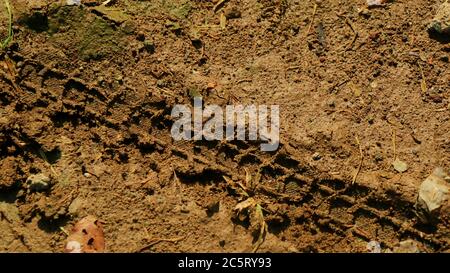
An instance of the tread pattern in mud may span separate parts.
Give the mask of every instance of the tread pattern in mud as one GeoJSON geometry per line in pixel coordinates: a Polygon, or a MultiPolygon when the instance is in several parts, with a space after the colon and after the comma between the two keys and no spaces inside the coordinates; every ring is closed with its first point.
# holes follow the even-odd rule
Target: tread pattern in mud
{"type": "MultiPolygon", "coordinates": [[[[437,251],[448,250],[448,238],[438,230],[420,226],[415,221],[412,200],[404,200],[393,192],[373,189],[359,184],[352,185],[348,182],[321,174],[302,160],[301,153],[290,140],[284,140],[279,151],[272,153],[260,153],[258,143],[242,142],[214,142],[172,143],[169,132],[171,121],[169,114],[174,101],[170,98],[151,93],[143,95],[126,86],[112,93],[63,72],[52,69],[15,52],[10,57],[22,67],[14,79],[5,72],[0,75],[8,86],[0,91],[0,102],[10,115],[7,121],[0,124],[1,139],[0,148],[2,155],[19,156],[28,161],[28,151],[44,150],[48,152],[55,148],[50,145],[48,139],[54,129],[71,130],[63,125],[68,122],[76,128],[82,125],[94,129],[89,137],[108,149],[128,151],[132,149],[138,150],[144,163],[158,171],[158,166],[170,165],[184,184],[197,183],[222,185],[224,192],[228,190],[224,176],[234,181],[245,181],[245,171],[261,175],[252,195],[266,208],[265,215],[271,232],[280,236],[284,233],[298,233],[297,247],[301,251],[340,251],[339,243],[344,241],[353,242],[355,237],[366,241],[379,240],[385,248],[394,248],[393,242],[408,238],[421,242],[427,251],[437,251]],[[39,116],[19,118],[19,114],[32,110],[41,114],[45,108],[45,113],[39,116]],[[26,127],[30,119],[43,118],[36,129],[26,127]],[[146,155],[157,154],[160,161],[155,164],[146,162],[146,155]],[[319,250],[312,245],[325,238],[330,244],[319,250]],[[113,131],[117,135],[124,131],[128,134],[115,138],[111,137],[113,131]],[[128,105],[122,104],[126,96],[128,105]],[[21,147],[12,151],[10,147],[21,147]]],[[[126,156],[119,156],[119,160],[125,161],[126,156]]],[[[25,204],[33,199],[23,199],[25,204]]],[[[70,203],[70,197],[63,202],[70,203]]]]}

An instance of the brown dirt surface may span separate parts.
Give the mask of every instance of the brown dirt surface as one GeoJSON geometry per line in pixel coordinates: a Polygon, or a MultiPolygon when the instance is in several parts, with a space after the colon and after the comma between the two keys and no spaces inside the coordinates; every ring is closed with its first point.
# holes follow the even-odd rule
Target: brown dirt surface
{"type": "MultiPolygon", "coordinates": [[[[215,1],[195,0],[139,0],[113,1],[106,7],[99,6],[103,1],[87,0],[80,6],[65,6],[63,1],[39,1],[9,0],[13,10],[13,41],[0,54],[0,252],[63,252],[69,232],[81,218],[92,215],[102,223],[107,252],[250,252],[255,249],[260,252],[367,252],[367,242],[378,241],[383,251],[395,250],[403,240],[412,240],[422,252],[450,252],[450,227],[448,210],[441,211],[442,218],[433,224],[421,224],[414,207],[422,181],[438,166],[450,171],[450,46],[448,36],[428,33],[427,29],[441,2],[436,0],[396,0],[368,10],[365,0],[334,0],[312,1],[286,0],[229,0],[214,13],[215,1]],[[255,141],[173,141],[170,132],[173,121],[171,110],[175,104],[191,104],[190,92],[197,89],[206,104],[263,104],[280,106],[281,144],[276,152],[262,152],[255,141]],[[247,191],[255,203],[238,216],[233,208],[246,198],[239,194],[240,185],[255,183],[247,191]],[[396,158],[408,164],[407,170],[400,174],[391,165],[396,158]],[[41,181],[26,180],[37,173],[46,178],[41,181]]],[[[0,39],[4,39],[8,29],[8,17],[3,0],[0,5],[0,39]]]]}

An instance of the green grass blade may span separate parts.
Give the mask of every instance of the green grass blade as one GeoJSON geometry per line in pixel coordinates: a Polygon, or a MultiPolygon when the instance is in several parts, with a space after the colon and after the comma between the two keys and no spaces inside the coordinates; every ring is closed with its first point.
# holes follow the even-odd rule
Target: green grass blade
{"type": "Polygon", "coordinates": [[[7,37],[1,44],[1,48],[3,49],[8,46],[8,44],[12,41],[13,37],[12,22],[12,10],[10,5],[9,0],[4,0],[6,8],[8,13],[9,19],[8,32],[7,37]]]}

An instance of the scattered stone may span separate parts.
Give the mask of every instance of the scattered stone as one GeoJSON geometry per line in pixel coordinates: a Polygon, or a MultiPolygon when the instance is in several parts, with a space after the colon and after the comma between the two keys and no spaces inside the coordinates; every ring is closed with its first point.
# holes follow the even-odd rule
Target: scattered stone
{"type": "Polygon", "coordinates": [[[224,14],[227,20],[228,19],[234,19],[241,18],[241,13],[237,7],[235,6],[233,6],[226,9],[225,8],[224,14]]]}
{"type": "Polygon", "coordinates": [[[68,212],[72,215],[77,215],[84,204],[84,200],[80,198],[75,198],[70,205],[68,209],[68,212]]]}
{"type": "Polygon", "coordinates": [[[371,14],[369,10],[367,10],[369,9],[365,7],[363,8],[358,8],[358,14],[366,18],[370,18],[371,14]]]}
{"type": "Polygon", "coordinates": [[[393,253],[418,253],[420,252],[417,244],[415,241],[408,239],[410,240],[407,240],[400,242],[398,247],[394,247],[393,253]]]}
{"type": "Polygon", "coordinates": [[[450,2],[446,1],[438,7],[437,12],[435,16],[432,21],[428,27],[429,31],[436,32],[442,34],[446,34],[450,35],[450,2]]]}
{"type": "Polygon", "coordinates": [[[398,159],[396,159],[392,164],[394,168],[397,172],[402,173],[406,171],[407,171],[408,167],[407,163],[404,162],[398,159]]]}
{"type": "Polygon", "coordinates": [[[380,243],[376,241],[371,241],[367,244],[366,249],[371,253],[380,253],[382,252],[380,243]]]}
{"type": "Polygon", "coordinates": [[[287,194],[293,195],[293,196],[297,195],[302,192],[300,191],[302,190],[301,187],[297,181],[290,181],[285,184],[285,189],[284,193],[287,194]]]}
{"type": "Polygon", "coordinates": [[[180,212],[183,213],[190,213],[190,210],[188,206],[183,205],[181,208],[180,212]]]}
{"type": "Polygon", "coordinates": [[[322,158],[320,153],[317,152],[313,154],[312,159],[316,161],[320,160],[322,158]]]}
{"type": "Polygon", "coordinates": [[[382,153],[378,152],[377,152],[374,157],[375,162],[376,162],[378,163],[383,161],[384,159],[384,157],[382,153]]]}
{"type": "Polygon", "coordinates": [[[441,55],[439,58],[440,61],[442,62],[449,63],[449,56],[445,55],[441,55]]]}
{"type": "Polygon", "coordinates": [[[66,0],[66,4],[69,5],[79,5],[81,4],[81,0],[66,0]]]}
{"type": "Polygon", "coordinates": [[[32,175],[27,178],[26,182],[28,185],[30,190],[33,191],[38,191],[36,192],[44,191],[50,188],[51,179],[47,176],[41,173],[41,174],[32,175]]]}
{"type": "Polygon", "coordinates": [[[445,180],[448,179],[448,174],[441,168],[436,168],[430,176],[424,180],[420,187],[419,192],[418,198],[415,205],[416,213],[420,220],[424,223],[432,223],[438,216],[440,210],[450,199],[450,194],[449,183],[445,180]]]}
{"type": "Polygon", "coordinates": [[[388,2],[388,0],[367,0],[367,3],[368,7],[376,7],[381,6],[388,2]]]}
{"type": "Polygon", "coordinates": [[[144,47],[147,52],[151,53],[151,54],[155,52],[155,46],[153,42],[149,41],[145,41],[144,43],[144,47]]]}
{"type": "Polygon", "coordinates": [[[146,34],[142,31],[139,31],[136,36],[136,39],[139,41],[144,42],[146,38],[145,35],[146,34]]]}
{"type": "Polygon", "coordinates": [[[331,108],[335,108],[336,104],[336,103],[334,99],[329,99],[331,100],[327,101],[327,106],[331,108]]]}
{"type": "Polygon", "coordinates": [[[137,25],[131,20],[127,20],[121,25],[122,29],[125,33],[129,35],[133,35],[137,30],[137,25]]]}
{"type": "Polygon", "coordinates": [[[207,207],[206,206],[208,216],[211,216],[216,213],[219,212],[220,206],[220,201],[216,200],[214,200],[208,204],[207,207]]]}

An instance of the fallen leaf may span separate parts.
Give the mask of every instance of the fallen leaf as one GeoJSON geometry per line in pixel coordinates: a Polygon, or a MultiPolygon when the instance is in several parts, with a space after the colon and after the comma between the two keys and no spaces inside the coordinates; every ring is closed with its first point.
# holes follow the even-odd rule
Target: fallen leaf
{"type": "Polygon", "coordinates": [[[105,248],[104,234],[102,226],[98,219],[93,216],[87,216],[75,224],[70,234],[67,239],[67,243],[65,247],[65,253],[92,253],[103,252],[105,248]]]}
{"type": "Polygon", "coordinates": [[[239,214],[244,210],[256,205],[257,204],[255,200],[253,198],[249,198],[244,201],[239,203],[235,206],[234,210],[238,212],[236,213],[239,214]]]}
{"type": "Polygon", "coordinates": [[[256,223],[259,228],[259,233],[258,238],[255,244],[254,245],[252,252],[256,252],[263,243],[264,243],[265,239],[268,229],[267,223],[265,221],[263,213],[262,208],[259,204],[256,204],[255,209],[255,219],[257,223],[256,223]]]}
{"type": "Polygon", "coordinates": [[[241,183],[237,183],[233,181],[225,176],[223,176],[224,179],[232,190],[242,198],[248,198],[249,196],[244,187],[241,183]]]}
{"type": "Polygon", "coordinates": [[[244,168],[245,174],[246,172],[245,180],[245,184],[246,188],[252,188],[252,177],[251,175],[246,168],[244,168]]]}

